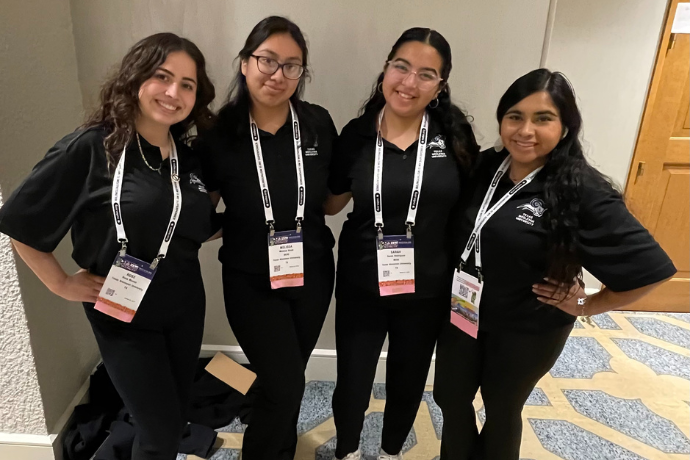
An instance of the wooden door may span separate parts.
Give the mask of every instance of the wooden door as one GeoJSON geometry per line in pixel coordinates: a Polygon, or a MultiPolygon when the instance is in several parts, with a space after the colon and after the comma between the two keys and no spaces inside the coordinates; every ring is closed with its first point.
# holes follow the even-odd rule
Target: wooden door
{"type": "Polygon", "coordinates": [[[648,297],[627,308],[635,310],[690,312],[690,94],[690,34],[671,32],[679,0],[671,0],[636,147],[626,187],[626,200],[630,209],[656,239],[672,259],[678,270],[677,275],[648,297]]]}

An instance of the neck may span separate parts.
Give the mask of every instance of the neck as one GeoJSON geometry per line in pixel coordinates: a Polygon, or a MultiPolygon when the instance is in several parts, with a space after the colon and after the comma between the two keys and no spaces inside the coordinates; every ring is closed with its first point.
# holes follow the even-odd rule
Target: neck
{"type": "Polygon", "coordinates": [[[382,134],[385,138],[394,138],[402,135],[406,133],[418,135],[424,112],[411,117],[400,117],[391,110],[384,110],[384,114],[381,127],[380,127],[382,134]]]}
{"type": "Polygon", "coordinates": [[[508,173],[510,178],[514,183],[518,183],[539,167],[544,165],[546,161],[537,161],[529,163],[522,163],[511,161],[510,167],[508,173]]]}
{"type": "Polygon", "coordinates": [[[164,159],[168,157],[170,144],[169,137],[169,126],[159,124],[143,117],[139,116],[135,122],[135,127],[140,136],[144,137],[150,144],[160,148],[162,157],[164,159]]]}
{"type": "Polygon", "coordinates": [[[260,104],[253,100],[250,110],[251,114],[258,127],[263,130],[275,134],[278,129],[284,125],[288,117],[289,111],[289,103],[286,101],[285,103],[275,107],[271,107],[260,104]]]}

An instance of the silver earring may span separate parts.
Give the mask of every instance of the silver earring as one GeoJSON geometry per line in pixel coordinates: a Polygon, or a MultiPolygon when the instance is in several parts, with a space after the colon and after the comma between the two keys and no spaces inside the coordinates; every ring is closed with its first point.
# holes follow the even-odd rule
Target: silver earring
{"type": "Polygon", "coordinates": [[[499,152],[503,150],[504,149],[504,145],[500,136],[499,136],[495,142],[494,144],[494,148],[496,152],[499,152]]]}
{"type": "Polygon", "coordinates": [[[380,82],[377,86],[377,91],[380,93],[382,93],[382,82],[380,82]]]}
{"type": "Polygon", "coordinates": [[[567,127],[565,127],[562,135],[561,139],[564,139],[567,135],[569,131],[567,127]]]}
{"type": "Polygon", "coordinates": [[[438,97],[437,97],[429,104],[429,108],[434,109],[438,107],[440,102],[439,101],[438,97]],[[436,104],[432,106],[433,105],[431,105],[435,100],[436,104]]]}

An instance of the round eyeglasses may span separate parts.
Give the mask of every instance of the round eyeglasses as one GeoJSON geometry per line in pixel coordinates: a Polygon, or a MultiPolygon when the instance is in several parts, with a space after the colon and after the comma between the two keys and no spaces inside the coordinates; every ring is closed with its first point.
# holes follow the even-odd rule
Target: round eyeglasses
{"type": "Polygon", "coordinates": [[[251,55],[251,57],[255,58],[257,62],[257,67],[260,72],[267,75],[274,75],[281,68],[285,78],[293,80],[299,79],[304,74],[304,66],[294,63],[287,63],[281,64],[276,60],[272,58],[263,56],[251,55]]]}
{"type": "Polygon", "coordinates": [[[405,62],[396,60],[394,61],[387,61],[388,68],[387,70],[394,76],[404,81],[410,74],[414,74],[417,81],[417,87],[421,90],[428,90],[433,88],[444,80],[439,77],[435,71],[429,70],[412,71],[411,67],[405,62]]]}

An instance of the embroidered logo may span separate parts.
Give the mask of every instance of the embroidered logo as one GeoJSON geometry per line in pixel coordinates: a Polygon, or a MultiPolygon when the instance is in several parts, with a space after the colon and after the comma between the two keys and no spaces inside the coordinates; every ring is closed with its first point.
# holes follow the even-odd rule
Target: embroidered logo
{"type": "Polygon", "coordinates": [[[432,149],[432,153],[431,158],[446,158],[446,154],[445,149],[446,149],[445,138],[441,135],[436,135],[428,144],[428,148],[432,149]]]}
{"type": "Polygon", "coordinates": [[[317,136],[312,147],[308,147],[305,151],[304,155],[307,156],[318,156],[318,149],[317,151],[318,145],[318,136],[317,136]]]}
{"type": "Polygon", "coordinates": [[[190,184],[193,185],[197,185],[199,191],[204,193],[208,193],[204,183],[200,180],[196,174],[192,173],[190,173],[190,184]]]}
{"type": "Polygon", "coordinates": [[[531,215],[524,211],[520,216],[516,217],[516,220],[527,224],[534,227],[534,219],[535,217],[539,218],[542,217],[546,210],[544,203],[541,199],[535,198],[530,201],[530,203],[519,205],[517,209],[528,211],[531,215]]]}

